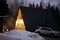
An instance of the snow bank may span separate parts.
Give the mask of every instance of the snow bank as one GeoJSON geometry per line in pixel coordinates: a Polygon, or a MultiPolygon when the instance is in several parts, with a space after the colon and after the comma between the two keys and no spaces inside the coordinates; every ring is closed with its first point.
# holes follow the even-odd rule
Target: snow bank
{"type": "Polygon", "coordinates": [[[0,34],[0,40],[46,40],[44,38],[40,36],[36,33],[29,32],[27,31],[16,30],[12,30],[6,33],[0,34]]]}

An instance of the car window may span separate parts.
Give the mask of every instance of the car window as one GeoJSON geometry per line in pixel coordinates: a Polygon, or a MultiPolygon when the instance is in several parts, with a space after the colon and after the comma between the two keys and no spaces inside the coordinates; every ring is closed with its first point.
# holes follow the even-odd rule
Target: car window
{"type": "Polygon", "coordinates": [[[51,31],[51,29],[47,28],[41,28],[41,30],[46,30],[51,31]]]}

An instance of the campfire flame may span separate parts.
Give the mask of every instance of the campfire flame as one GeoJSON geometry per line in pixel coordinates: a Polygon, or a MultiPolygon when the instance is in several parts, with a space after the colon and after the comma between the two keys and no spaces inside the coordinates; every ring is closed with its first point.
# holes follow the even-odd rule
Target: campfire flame
{"type": "Polygon", "coordinates": [[[18,14],[15,27],[16,30],[25,30],[25,26],[22,16],[21,9],[19,7],[18,14]]]}

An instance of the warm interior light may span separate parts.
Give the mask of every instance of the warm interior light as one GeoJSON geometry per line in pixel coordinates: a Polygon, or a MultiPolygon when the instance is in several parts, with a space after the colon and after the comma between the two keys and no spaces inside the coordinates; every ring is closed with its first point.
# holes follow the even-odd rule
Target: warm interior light
{"type": "Polygon", "coordinates": [[[5,30],[8,32],[8,29],[5,30]]]}
{"type": "Polygon", "coordinates": [[[25,30],[25,26],[24,23],[21,12],[21,9],[19,9],[18,12],[18,14],[15,27],[16,30],[25,30]]]}
{"type": "Polygon", "coordinates": [[[3,32],[8,32],[10,30],[6,29],[3,29],[3,32]]]}

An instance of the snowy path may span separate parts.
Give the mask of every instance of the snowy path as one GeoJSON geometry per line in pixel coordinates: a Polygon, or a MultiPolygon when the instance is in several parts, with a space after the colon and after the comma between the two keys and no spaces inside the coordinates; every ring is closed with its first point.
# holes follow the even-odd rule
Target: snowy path
{"type": "Polygon", "coordinates": [[[0,33],[0,40],[46,40],[44,38],[35,33],[30,32],[26,31],[14,30],[11,31],[6,33],[0,33]]]}

